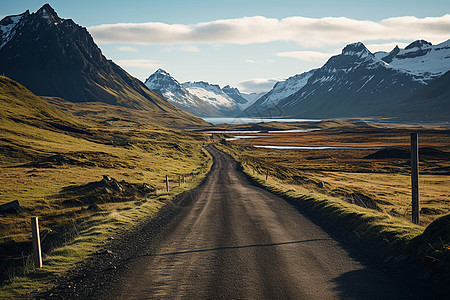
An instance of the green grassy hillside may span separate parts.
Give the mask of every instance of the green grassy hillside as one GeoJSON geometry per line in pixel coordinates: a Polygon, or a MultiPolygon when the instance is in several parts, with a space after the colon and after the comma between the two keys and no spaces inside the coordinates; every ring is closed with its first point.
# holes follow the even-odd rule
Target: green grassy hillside
{"type": "MultiPolygon", "coordinates": [[[[33,289],[47,283],[50,278],[65,270],[94,251],[95,246],[116,232],[128,228],[144,217],[152,215],[174,195],[199,183],[211,165],[211,159],[203,149],[203,145],[211,141],[207,136],[189,131],[167,128],[153,124],[142,110],[136,110],[98,102],[67,105],[66,101],[54,98],[47,102],[33,94],[23,86],[5,77],[0,77],[0,205],[17,199],[22,209],[18,213],[0,213],[0,282],[7,285],[0,289],[0,297],[22,294],[24,286],[33,289]],[[41,229],[51,232],[42,243],[45,254],[43,279],[29,279],[37,274],[30,264],[30,216],[39,216],[41,229]],[[164,175],[169,176],[172,189],[169,195],[165,191],[164,175]],[[186,175],[187,183],[178,188],[178,177],[186,175]],[[107,185],[102,181],[103,175],[109,175],[112,179],[107,185]],[[191,173],[196,173],[195,181],[191,173]]],[[[170,117],[166,124],[177,121],[170,117]]]]}

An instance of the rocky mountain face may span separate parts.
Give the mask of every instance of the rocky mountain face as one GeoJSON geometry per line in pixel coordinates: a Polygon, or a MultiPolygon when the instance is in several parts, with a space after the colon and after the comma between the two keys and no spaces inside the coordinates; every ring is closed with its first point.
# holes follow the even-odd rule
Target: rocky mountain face
{"type": "Polygon", "coordinates": [[[248,100],[241,94],[238,88],[231,87],[230,85],[226,85],[226,86],[222,88],[222,91],[235,101],[241,108],[246,106],[248,104],[248,100]]]}
{"type": "Polygon", "coordinates": [[[182,118],[194,120],[196,118],[169,103],[111,61],[105,58],[87,30],[70,19],[61,19],[50,5],[46,4],[35,13],[26,12],[20,15],[4,17],[0,22],[0,73],[23,84],[35,94],[41,96],[53,96],[60,97],[72,102],[101,102],[144,110],[160,115],[164,113],[177,119],[182,118]]]}
{"type": "Polygon", "coordinates": [[[450,71],[442,76],[432,81],[427,85],[419,89],[406,99],[391,107],[381,109],[378,114],[386,117],[390,117],[396,120],[403,121],[426,122],[448,122],[450,114],[450,71]]]}
{"type": "Polygon", "coordinates": [[[375,116],[382,108],[393,107],[433,80],[441,76],[450,69],[450,41],[434,46],[425,41],[415,41],[404,49],[395,48],[389,53],[383,52],[371,53],[361,42],[348,45],[343,49],[341,54],[331,57],[324,66],[316,70],[297,75],[275,85],[273,89],[244,111],[242,115],[269,117],[293,117],[322,118],[375,116]]]}
{"type": "Polygon", "coordinates": [[[159,94],[174,105],[195,115],[204,117],[211,116],[223,116],[223,114],[218,107],[211,105],[195,95],[191,93],[185,88],[173,77],[169,73],[159,68],[156,72],[146,79],[145,84],[150,89],[159,94]]]}
{"type": "Polygon", "coordinates": [[[205,117],[227,117],[234,116],[241,112],[240,106],[244,105],[248,102],[240,93],[238,89],[227,86],[222,89],[217,85],[210,84],[202,81],[198,82],[188,82],[181,84],[166,71],[159,69],[148,78],[145,82],[146,86],[158,93],[173,104],[190,112],[195,115],[205,117]]]}
{"type": "Polygon", "coordinates": [[[261,113],[266,113],[266,117],[273,113],[278,114],[277,106],[279,102],[298,91],[302,88],[307,84],[308,80],[314,73],[317,69],[313,69],[313,70],[292,76],[287,79],[283,81],[277,82],[272,89],[267,93],[260,96],[242,115],[258,115],[261,113]]]}

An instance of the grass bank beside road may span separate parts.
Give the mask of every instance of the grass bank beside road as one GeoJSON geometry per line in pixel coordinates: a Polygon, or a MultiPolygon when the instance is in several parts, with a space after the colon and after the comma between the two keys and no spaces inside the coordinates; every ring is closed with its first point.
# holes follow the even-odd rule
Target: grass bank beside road
{"type": "MultiPolygon", "coordinates": [[[[269,159],[261,159],[261,152],[271,151],[266,149],[262,150],[247,146],[237,145],[226,142],[219,146],[219,148],[233,156],[238,162],[243,171],[252,182],[286,199],[301,210],[331,226],[340,228],[366,243],[370,245],[376,245],[384,254],[384,263],[400,264],[407,263],[416,267],[418,277],[446,282],[450,281],[450,215],[444,215],[436,219],[427,226],[415,225],[403,216],[394,216],[378,206],[370,209],[370,200],[364,198],[364,193],[355,193],[361,202],[349,201],[348,195],[353,195],[347,185],[348,194],[332,195],[323,187],[324,183],[318,180],[312,174],[303,172],[299,166],[296,173],[286,165],[295,165],[295,159],[289,156],[279,156],[278,160],[284,162],[281,164],[269,159]]],[[[266,157],[272,157],[268,153],[266,157]]]]}
{"type": "MultiPolygon", "coordinates": [[[[133,227],[148,218],[152,218],[162,207],[171,202],[175,196],[192,189],[202,182],[212,164],[209,154],[205,151],[200,149],[205,156],[205,163],[194,173],[195,177],[190,174],[185,174],[185,181],[179,186],[179,178],[173,174],[169,176],[170,182],[170,190],[168,194],[164,189],[163,175],[161,173],[160,187],[152,194],[122,201],[112,202],[102,201],[95,205],[95,209],[87,208],[87,204],[72,206],[65,208],[61,203],[65,198],[54,199],[55,203],[48,199],[47,205],[52,209],[40,213],[37,208],[30,208],[19,216],[9,218],[13,226],[13,221],[23,223],[22,227],[17,227],[14,232],[11,228],[9,238],[6,234],[1,244],[3,250],[8,248],[10,261],[2,261],[6,278],[0,288],[0,298],[6,298],[27,297],[28,293],[42,291],[50,287],[55,280],[66,271],[90,255],[102,255],[103,245],[112,239],[118,234],[124,234],[133,227]],[[41,242],[44,250],[43,261],[43,268],[35,270],[30,252],[30,236],[29,215],[40,215],[41,234],[53,228],[52,233],[41,242]],[[18,251],[16,257],[11,251],[18,251]]],[[[124,186],[122,182],[118,181],[119,185],[124,186]]],[[[83,194],[76,197],[81,199],[83,194]]]]}
{"type": "MultiPolygon", "coordinates": [[[[18,200],[19,206],[0,213],[0,298],[11,297],[26,297],[27,292],[49,286],[55,278],[85,258],[101,249],[102,244],[119,232],[124,232],[142,220],[152,216],[174,196],[199,184],[211,166],[212,159],[203,146],[213,141],[208,136],[188,130],[162,127],[156,124],[148,111],[131,109],[100,103],[70,103],[61,99],[52,99],[45,101],[14,81],[0,76],[0,206],[18,200]],[[38,215],[44,256],[44,267],[38,270],[34,268],[31,255],[31,223],[29,219],[38,215]],[[165,175],[170,179],[170,194],[165,191],[165,175]],[[186,181],[179,187],[180,175],[186,181]]],[[[165,118],[167,123],[177,122],[169,113],[155,118],[165,118]]]]}

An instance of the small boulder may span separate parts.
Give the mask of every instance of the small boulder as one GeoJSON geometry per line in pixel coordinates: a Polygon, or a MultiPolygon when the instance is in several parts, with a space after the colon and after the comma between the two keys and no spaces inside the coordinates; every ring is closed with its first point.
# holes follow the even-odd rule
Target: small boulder
{"type": "Polygon", "coordinates": [[[6,203],[7,204],[0,205],[0,213],[3,214],[14,214],[16,215],[20,213],[24,210],[20,205],[18,200],[14,200],[14,201],[6,203]]]}

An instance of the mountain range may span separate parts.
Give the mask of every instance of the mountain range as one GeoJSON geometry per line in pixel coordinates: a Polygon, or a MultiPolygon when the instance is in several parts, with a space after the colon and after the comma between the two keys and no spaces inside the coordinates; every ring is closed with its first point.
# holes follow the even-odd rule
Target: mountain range
{"type": "MultiPolygon", "coordinates": [[[[417,91],[450,70],[450,40],[434,46],[430,43],[422,40],[414,41],[404,49],[394,48],[390,53],[382,52],[372,53],[360,42],[348,45],[343,49],[341,54],[331,57],[321,68],[290,77],[285,81],[277,83],[272,90],[258,100],[240,115],[245,116],[274,117],[328,118],[345,117],[384,117],[391,107],[393,109],[417,91]]],[[[402,112],[395,114],[389,113],[398,118],[402,118],[402,112]]],[[[429,105],[425,102],[420,104],[425,108],[429,105]]]]}
{"type": "Polygon", "coordinates": [[[362,42],[347,45],[339,55],[332,56],[322,67],[298,74],[276,84],[269,92],[262,95],[241,93],[238,89],[228,85],[223,87],[203,81],[180,83],[166,71],[159,69],[143,83],[129,74],[110,60],[106,59],[86,29],[76,24],[73,20],[60,18],[50,5],[46,4],[33,14],[28,11],[21,14],[3,18],[0,22],[0,73],[22,84],[37,96],[58,97],[73,103],[102,103],[145,112],[149,121],[174,126],[206,125],[199,117],[228,117],[232,116],[310,118],[367,117],[382,117],[432,120],[450,112],[440,110],[448,107],[448,72],[450,68],[450,40],[436,45],[423,40],[414,41],[403,49],[396,47],[390,52],[370,52],[362,42]]]}
{"type": "Polygon", "coordinates": [[[148,112],[148,119],[154,122],[171,123],[168,119],[178,120],[185,124],[205,124],[202,120],[176,107],[149,89],[140,81],[130,75],[112,61],[105,58],[87,30],[76,24],[73,20],[60,18],[50,5],[46,4],[35,13],[25,12],[19,15],[5,17],[0,22],[0,73],[22,84],[38,96],[60,97],[71,102],[100,102],[148,112]]]}
{"type": "MultiPolygon", "coordinates": [[[[181,84],[163,70],[158,70],[147,79],[146,85],[157,92],[177,106],[199,116],[230,116],[253,117],[326,118],[353,117],[388,117],[400,119],[405,118],[411,119],[413,115],[411,109],[409,114],[398,108],[407,103],[406,99],[415,98],[414,94],[450,70],[450,40],[435,46],[425,40],[416,40],[402,50],[397,46],[390,52],[381,52],[371,53],[362,42],[347,45],[340,54],[332,57],[320,68],[301,73],[279,82],[268,92],[257,97],[252,104],[238,89],[227,86],[221,89],[218,85],[212,85],[206,82],[189,82],[181,84]]],[[[418,103],[416,100],[415,109],[416,113],[415,118],[421,118],[421,112],[428,109],[429,103],[425,101],[418,103]]],[[[431,112],[427,117],[433,119],[435,114],[431,112]]],[[[443,101],[450,101],[445,96],[443,101]]]]}
{"type": "Polygon", "coordinates": [[[241,93],[239,90],[228,85],[222,88],[218,85],[209,83],[204,81],[179,83],[174,77],[164,70],[159,69],[148,77],[145,82],[146,86],[159,94],[173,104],[195,115],[205,117],[230,117],[238,115],[244,109],[252,103],[260,94],[249,94],[241,93]]]}

